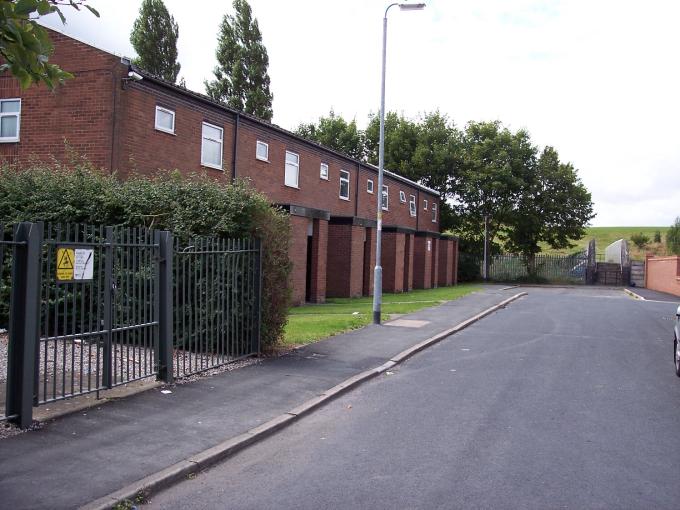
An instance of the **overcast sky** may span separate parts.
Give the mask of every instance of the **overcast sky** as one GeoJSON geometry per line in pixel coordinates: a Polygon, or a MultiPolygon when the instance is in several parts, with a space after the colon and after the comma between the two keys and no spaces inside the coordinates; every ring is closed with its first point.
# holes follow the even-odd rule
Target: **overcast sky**
{"type": "MultiPolygon", "coordinates": [[[[461,127],[470,120],[500,120],[512,129],[527,128],[536,144],[555,146],[563,160],[572,162],[594,197],[596,216],[592,225],[669,225],[680,212],[680,33],[680,3],[675,0],[459,0],[430,0],[424,12],[403,12],[393,7],[389,16],[386,108],[413,117],[439,108],[461,127]]],[[[269,54],[274,123],[288,129],[326,114],[331,110],[365,127],[369,113],[378,111],[379,99],[382,16],[388,0],[249,0],[269,54]]],[[[179,58],[188,88],[204,92],[203,81],[212,77],[218,25],[224,13],[233,11],[230,0],[164,0],[179,26],[179,58]]],[[[135,56],[128,37],[142,0],[89,0],[102,16],[66,11],[68,25],[46,17],[45,24],[119,55],[135,56]]]]}

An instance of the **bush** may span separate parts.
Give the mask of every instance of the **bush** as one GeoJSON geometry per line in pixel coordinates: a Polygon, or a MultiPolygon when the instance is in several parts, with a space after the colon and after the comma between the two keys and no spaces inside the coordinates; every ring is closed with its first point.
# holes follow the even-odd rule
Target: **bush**
{"type": "Polygon", "coordinates": [[[650,242],[650,238],[646,235],[641,232],[640,233],[632,234],[629,239],[636,245],[638,249],[642,250],[650,242]]]}
{"type": "Polygon", "coordinates": [[[35,164],[25,169],[6,166],[0,167],[0,221],[7,227],[20,221],[39,221],[59,223],[83,223],[125,226],[145,226],[149,228],[166,229],[184,241],[197,236],[243,237],[253,235],[262,238],[263,250],[262,342],[263,346],[273,345],[281,336],[285,325],[290,292],[288,281],[290,266],[288,255],[290,232],[287,214],[279,209],[273,208],[266,198],[242,180],[229,185],[196,173],[184,179],[178,171],[160,173],[154,177],[134,176],[125,181],[119,181],[115,175],[108,175],[94,169],[86,162],[76,162],[68,166],[56,164],[35,164]]]}
{"type": "Polygon", "coordinates": [[[680,217],[677,217],[674,223],[668,230],[666,234],[666,242],[669,253],[676,255],[680,255],[680,217]]]}
{"type": "Polygon", "coordinates": [[[658,229],[654,234],[653,241],[655,243],[661,243],[661,233],[658,229]]]}

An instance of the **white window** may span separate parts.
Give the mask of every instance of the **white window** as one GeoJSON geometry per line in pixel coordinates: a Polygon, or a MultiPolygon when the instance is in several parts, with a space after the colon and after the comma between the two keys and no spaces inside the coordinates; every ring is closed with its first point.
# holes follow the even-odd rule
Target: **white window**
{"type": "Polygon", "coordinates": [[[402,190],[400,190],[399,195],[401,204],[402,203],[406,203],[406,195],[404,191],[402,190]]]}
{"type": "Polygon", "coordinates": [[[324,163],[320,163],[320,178],[326,180],[330,179],[329,178],[329,168],[328,164],[324,163]]]}
{"type": "Polygon", "coordinates": [[[256,143],[256,159],[264,161],[268,161],[268,144],[264,142],[258,140],[256,143]]]}
{"type": "Polygon", "coordinates": [[[349,200],[350,192],[350,173],[344,170],[340,170],[340,185],[339,198],[345,200],[349,200]]]}
{"type": "Polygon", "coordinates": [[[284,184],[287,186],[297,188],[299,187],[299,155],[292,152],[286,151],[285,169],[284,184]]]}
{"type": "Polygon", "coordinates": [[[384,210],[388,210],[389,202],[389,195],[388,186],[384,185],[383,184],[382,199],[382,209],[384,210]]]}
{"type": "Polygon", "coordinates": [[[367,181],[367,191],[368,193],[373,194],[374,192],[374,185],[373,180],[369,179],[367,181]]]}
{"type": "Polygon", "coordinates": [[[437,206],[434,202],[432,205],[432,222],[435,223],[436,223],[437,219],[437,206]]]}
{"type": "Polygon", "coordinates": [[[411,218],[416,216],[416,199],[415,195],[410,195],[409,208],[411,218]]]}
{"type": "Polygon", "coordinates": [[[424,205],[424,210],[427,210],[428,208],[428,201],[426,200],[423,201],[424,205]]]}
{"type": "Polygon", "coordinates": [[[155,129],[161,131],[169,133],[174,134],[175,126],[175,112],[171,110],[158,106],[156,106],[155,117],[155,129]]]}
{"type": "Polygon", "coordinates": [[[21,99],[17,98],[18,99],[8,99],[0,100],[0,142],[15,142],[19,141],[21,107],[21,99]]]}
{"type": "Polygon", "coordinates": [[[201,159],[201,165],[218,169],[222,169],[223,139],[223,129],[219,127],[204,122],[202,125],[202,136],[201,159]]]}

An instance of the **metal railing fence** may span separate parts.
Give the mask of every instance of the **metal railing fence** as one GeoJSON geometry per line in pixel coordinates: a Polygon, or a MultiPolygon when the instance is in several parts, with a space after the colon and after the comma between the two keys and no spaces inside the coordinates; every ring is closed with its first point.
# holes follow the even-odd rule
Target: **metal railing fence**
{"type": "Polygon", "coordinates": [[[78,224],[45,226],[40,223],[21,223],[14,228],[11,238],[0,225],[0,292],[10,304],[9,311],[0,307],[0,328],[3,318],[8,323],[9,336],[0,336],[0,387],[6,386],[5,414],[0,419],[11,419],[24,428],[31,424],[33,406],[112,387],[148,377],[156,377],[167,382],[260,352],[261,248],[260,240],[207,238],[196,239],[184,246],[168,232],[143,228],[109,227],[78,224]]]}
{"type": "MultiPolygon", "coordinates": [[[[585,284],[588,265],[588,257],[585,252],[571,255],[556,255],[538,254],[531,260],[516,254],[505,254],[493,255],[489,257],[488,280],[502,282],[533,282],[556,283],[585,284]]],[[[464,263],[468,273],[474,277],[479,278],[483,275],[483,257],[469,254],[461,254],[460,258],[463,262],[459,263],[460,268],[464,263]]]]}

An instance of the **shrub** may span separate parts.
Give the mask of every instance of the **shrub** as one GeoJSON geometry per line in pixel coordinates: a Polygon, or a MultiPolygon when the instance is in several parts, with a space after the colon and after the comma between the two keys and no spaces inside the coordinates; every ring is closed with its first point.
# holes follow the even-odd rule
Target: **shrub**
{"type": "Polygon", "coordinates": [[[661,233],[658,229],[654,234],[653,241],[655,243],[661,243],[661,233]]]}
{"type": "MultiPolygon", "coordinates": [[[[290,270],[288,251],[290,235],[288,215],[279,209],[271,207],[265,196],[256,191],[244,180],[229,185],[196,173],[184,179],[178,171],[160,173],[154,177],[134,176],[125,181],[119,181],[116,176],[102,173],[85,162],[75,162],[67,166],[58,164],[34,164],[25,169],[7,166],[0,167],[0,221],[7,227],[20,221],[41,221],[59,223],[83,223],[128,226],[141,226],[169,230],[183,241],[198,236],[244,237],[254,234],[262,239],[263,249],[262,345],[271,345],[279,339],[285,326],[289,297],[288,277],[290,270]]],[[[0,317],[7,315],[7,310],[0,310],[0,317]]]]}
{"type": "Polygon", "coordinates": [[[666,234],[666,240],[667,248],[669,252],[675,255],[680,255],[680,217],[677,217],[674,223],[668,230],[666,234]]]}
{"type": "Polygon", "coordinates": [[[641,232],[630,235],[630,240],[636,245],[638,249],[642,250],[650,241],[650,237],[641,232]]]}

